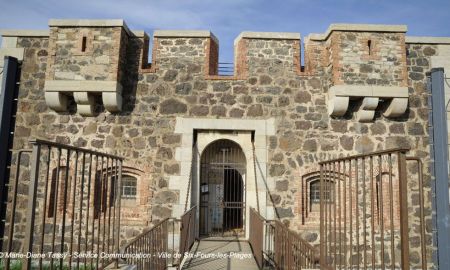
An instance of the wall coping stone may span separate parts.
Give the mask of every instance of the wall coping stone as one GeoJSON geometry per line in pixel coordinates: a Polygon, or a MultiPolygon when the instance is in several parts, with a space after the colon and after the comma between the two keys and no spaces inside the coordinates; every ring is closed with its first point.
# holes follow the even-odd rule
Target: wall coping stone
{"type": "Polygon", "coordinates": [[[260,32],[244,31],[239,34],[239,35],[234,41],[235,46],[239,41],[240,40],[244,38],[249,39],[270,39],[291,40],[300,40],[301,38],[301,34],[297,32],[260,32]]]}
{"type": "MultiPolygon", "coordinates": [[[[5,37],[49,37],[50,30],[32,30],[12,29],[0,29],[0,36],[5,37]]],[[[133,30],[130,32],[134,35],[133,36],[141,38],[145,36],[148,36],[146,32],[143,30],[133,30]]]]}
{"type": "Polygon", "coordinates": [[[132,35],[132,31],[128,27],[123,19],[50,19],[48,23],[49,27],[123,27],[128,35],[132,35]]]}
{"type": "Polygon", "coordinates": [[[421,36],[408,36],[405,38],[405,42],[407,43],[426,44],[450,44],[450,37],[433,37],[429,36],[425,37],[421,36]]]}
{"type": "Polygon", "coordinates": [[[403,33],[407,32],[407,25],[393,25],[371,24],[331,24],[328,28],[326,32],[322,34],[314,33],[310,34],[306,39],[320,41],[326,40],[330,36],[333,31],[339,31],[362,32],[398,32],[403,33]]]}
{"type": "Polygon", "coordinates": [[[28,30],[8,29],[0,29],[0,35],[3,37],[48,37],[49,35],[49,30],[28,30]]]}
{"type": "Polygon", "coordinates": [[[172,38],[187,38],[191,37],[204,38],[211,38],[215,40],[218,44],[218,40],[217,38],[211,31],[207,30],[155,30],[153,33],[153,37],[172,38]]]}

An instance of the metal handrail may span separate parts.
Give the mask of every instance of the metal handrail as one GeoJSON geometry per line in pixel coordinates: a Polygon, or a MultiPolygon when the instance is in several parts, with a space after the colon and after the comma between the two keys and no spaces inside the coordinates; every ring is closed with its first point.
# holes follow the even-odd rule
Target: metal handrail
{"type": "Polygon", "coordinates": [[[331,159],[326,161],[318,162],[319,165],[322,165],[328,163],[353,160],[353,159],[366,158],[380,155],[391,154],[401,152],[405,153],[411,150],[409,149],[411,148],[391,148],[393,149],[389,149],[372,152],[370,153],[353,155],[339,158],[331,159]]]}
{"type": "Polygon", "coordinates": [[[52,147],[61,148],[68,150],[76,151],[99,156],[116,159],[123,161],[125,159],[122,157],[97,151],[84,148],[81,148],[60,143],[45,140],[37,139],[33,139],[28,142],[33,145],[44,145],[52,147]]]}
{"type": "Polygon", "coordinates": [[[125,254],[127,248],[131,247],[132,245],[136,243],[143,237],[149,234],[153,231],[157,229],[160,225],[170,220],[173,220],[173,218],[165,218],[157,223],[153,226],[144,230],[143,232],[134,237],[134,239],[129,242],[124,246],[121,248],[120,249],[122,254],[125,254]]]}
{"type": "Polygon", "coordinates": [[[183,260],[185,252],[189,251],[193,244],[195,240],[196,222],[196,214],[197,204],[183,214],[179,220],[181,224],[180,225],[180,244],[179,251],[180,255],[179,262],[181,264],[183,260]]]}
{"type": "Polygon", "coordinates": [[[255,209],[251,208],[250,222],[255,223],[254,217],[258,218],[259,224],[251,224],[252,229],[249,241],[251,245],[253,254],[260,268],[264,267],[265,260],[271,260],[277,269],[299,269],[307,267],[312,268],[319,263],[319,251],[307,241],[298,234],[290,229],[279,220],[267,220],[263,217],[255,209]],[[268,249],[272,242],[273,244],[273,250],[268,249]],[[268,225],[274,229],[272,230],[268,231],[267,226],[268,225]],[[264,230],[262,233],[260,229],[264,230]]]}

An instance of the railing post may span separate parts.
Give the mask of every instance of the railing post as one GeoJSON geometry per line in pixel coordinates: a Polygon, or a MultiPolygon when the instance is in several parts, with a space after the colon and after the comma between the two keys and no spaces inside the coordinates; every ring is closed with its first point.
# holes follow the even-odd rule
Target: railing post
{"type": "Polygon", "coordinates": [[[319,260],[321,266],[325,265],[325,243],[325,232],[324,215],[324,189],[323,185],[324,185],[323,165],[320,165],[320,199],[321,197],[320,204],[320,260],[319,260]]]}
{"type": "Polygon", "coordinates": [[[400,151],[398,154],[398,161],[399,183],[399,187],[400,209],[400,223],[401,245],[401,266],[403,270],[409,270],[409,237],[408,214],[408,208],[407,185],[407,178],[406,157],[405,152],[400,151]]]}
{"type": "MultiPolygon", "coordinates": [[[[119,169],[117,177],[116,175],[117,183],[117,189],[118,189],[116,197],[116,207],[117,211],[116,215],[117,221],[116,232],[116,244],[115,242],[116,248],[116,254],[120,254],[120,228],[121,202],[121,195],[122,167],[122,160],[119,160],[119,169]]],[[[119,260],[118,256],[115,260],[114,265],[115,263],[115,268],[118,268],[119,260]]]]}
{"type": "MultiPolygon", "coordinates": [[[[41,150],[41,145],[32,141],[33,146],[31,162],[31,176],[29,186],[29,190],[27,210],[27,218],[25,235],[24,246],[24,252],[32,252],[34,227],[35,218],[36,202],[36,197],[39,175],[39,170],[41,150]]],[[[23,270],[27,270],[31,269],[31,257],[27,257],[24,261],[22,268],[23,270]]]]}

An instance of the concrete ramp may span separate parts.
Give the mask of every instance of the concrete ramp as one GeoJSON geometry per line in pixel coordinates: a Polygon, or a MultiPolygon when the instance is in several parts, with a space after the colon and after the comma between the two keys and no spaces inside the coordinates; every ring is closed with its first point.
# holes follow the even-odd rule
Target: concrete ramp
{"type": "Polygon", "coordinates": [[[257,270],[259,269],[253,256],[249,243],[244,241],[209,240],[201,240],[193,245],[188,258],[185,259],[182,269],[197,270],[223,270],[236,269],[257,270]]]}

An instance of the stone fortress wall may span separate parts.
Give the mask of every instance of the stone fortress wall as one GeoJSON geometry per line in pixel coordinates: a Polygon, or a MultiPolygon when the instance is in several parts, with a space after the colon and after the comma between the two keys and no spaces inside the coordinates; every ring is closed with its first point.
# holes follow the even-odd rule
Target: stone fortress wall
{"type": "MultiPolygon", "coordinates": [[[[157,220],[170,216],[178,217],[183,212],[192,160],[193,129],[255,131],[256,156],[263,169],[257,172],[259,196],[266,206],[264,214],[269,218],[277,217],[288,223],[293,230],[301,229],[300,215],[301,175],[318,170],[317,162],[333,157],[399,147],[411,147],[410,155],[419,157],[425,162],[426,182],[430,189],[429,108],[425,73],[441,61],[448,62],[449,38],[407,38],[405,26],[332,24],[325,34],[310,34],[304,39],[305,67],[300,64],[300,33],[243,32],[235,41],[235,74],[230,76],[217,75],[219,40],[209,31],[188,31],[156,30],[153,34],[152,63],[148,63],[149,36],[144,31],[131,31],[122,20],[50,20],[50,31],[4,31],[1,53],[18,57],[22,62],[20,93],[14,140],[14,149],[29,148],[28,139],[39,138],[96,149],[126,157],[125,165],[139,172],[138,187],[141,195],[135,206],[124,208],[123,215],[129,217],[127,238],[157,220]]],[[[427,208],[431,208],[431,193],[427,193],[427,208]]]]}

